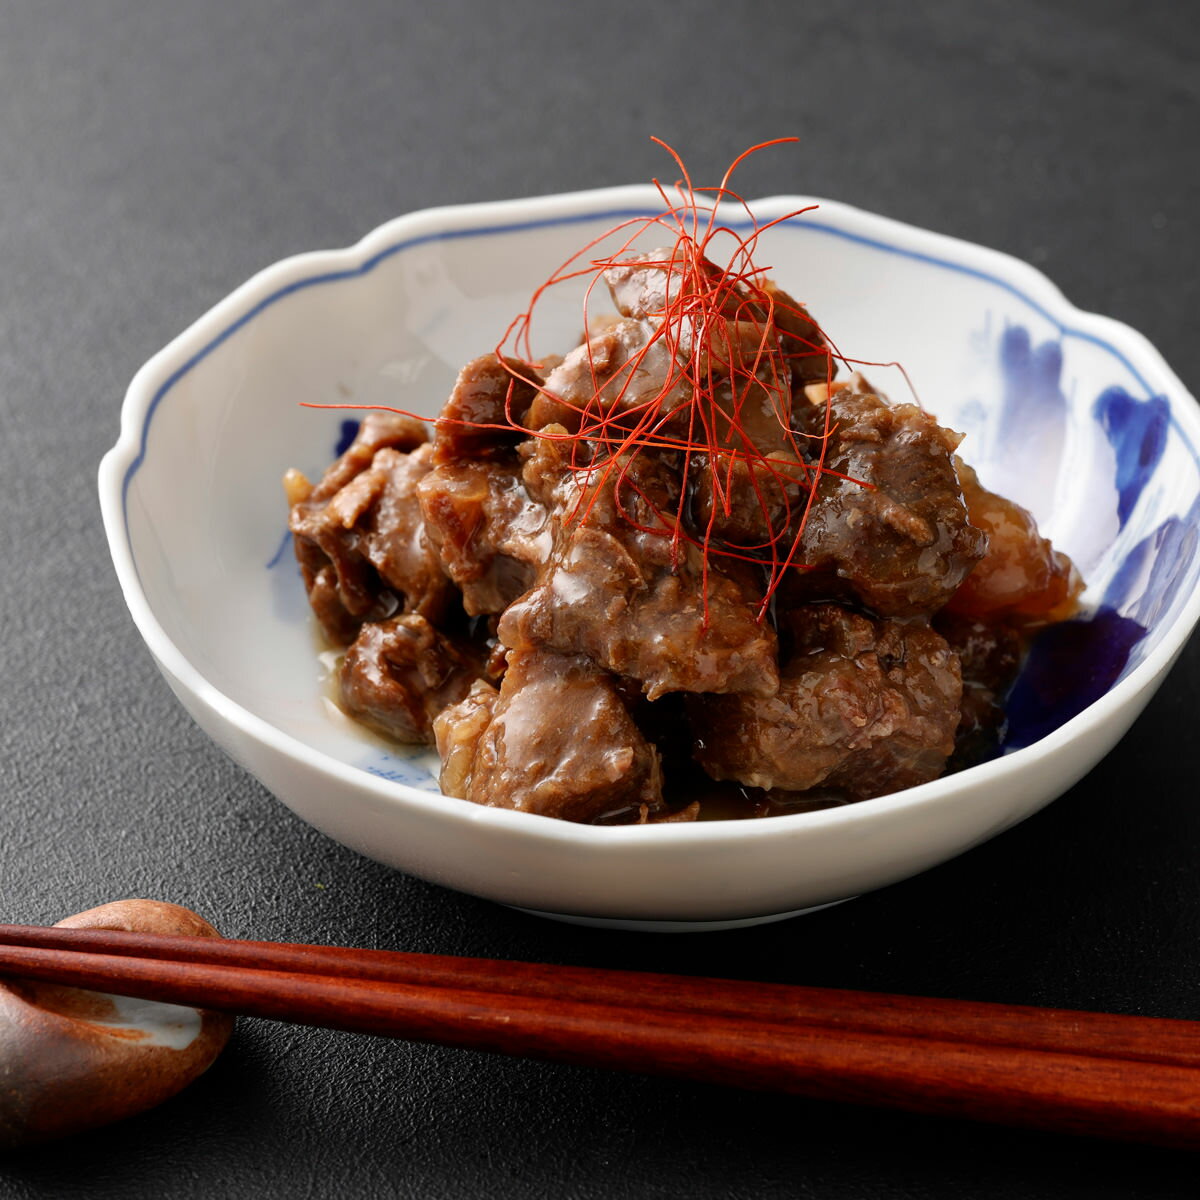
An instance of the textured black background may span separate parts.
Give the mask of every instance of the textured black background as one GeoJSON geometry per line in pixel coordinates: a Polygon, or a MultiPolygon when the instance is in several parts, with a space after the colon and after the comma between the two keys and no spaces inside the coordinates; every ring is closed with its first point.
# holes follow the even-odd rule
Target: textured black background
{"type": "MultiPolygon", "coordinates": [[[[795,132],[802,147],[759,156],[740,176],[743,191],[822,194],[1014,253],[1042,267],[1076,304],[1124,319],[1149,336],[1193,391],[1199,384],[1200,12],[1194,4],[1018,0],[705,4],[400,3],[6,0],[0,7],[0,569],[0,891],[3,919],[46,922],[110,899],[142,894],[192,906],[232,935],[647,968],[1200,1019],[1197,743],[1200,643],[1194,641],[1143,718],[1102,766],[1056,805],[996,841],[920,878],[816,916],[744,932],[670,937],[578,930],[513,913],[385,870],[313,833],[219,753],[187,718],[161,682],[126,613],[109,564],[95,499],[95,464],[116,436],[121,395],[139,364],[253,271],[293,251],[348,243],[391,215],[425,206],[633,182],[673,172],[649,134],[674,142],[703,182],[752,141],[795,132]]],[[[215,1068],[179,1098],[121,1126],[0,1162],[0,1197],[458,1197],[1195,1197],[1199,1160],[1182,1154],[997,1130],[245,1021],[215,1068]]]]}

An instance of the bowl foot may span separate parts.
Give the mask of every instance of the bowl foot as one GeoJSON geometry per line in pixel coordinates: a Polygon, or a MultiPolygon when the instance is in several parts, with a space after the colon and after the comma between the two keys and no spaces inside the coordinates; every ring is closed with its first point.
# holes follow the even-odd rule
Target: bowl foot
{"type": "Polygon", "coordinates": [[[595,917],[555,913],[512,906],[517,911],[562,922],[584,926],[645,932],[679,933],[721,931],[777,922],[820,911],[855,898],[847,897],[843,899],[801,909],[749,917],[723,920],[644,920],[640,919],[595,917]]]}

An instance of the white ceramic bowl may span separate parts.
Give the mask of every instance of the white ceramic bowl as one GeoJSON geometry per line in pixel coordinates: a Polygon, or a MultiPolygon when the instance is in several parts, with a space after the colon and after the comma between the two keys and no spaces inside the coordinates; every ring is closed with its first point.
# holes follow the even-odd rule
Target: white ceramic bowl
{"type": "MultiPolygon", "coordinates": [[[[584,827],[440,796],[430,754],[387,749],[341,717],[327,700],[303,591],[287,540],[281,474],[291,465],[317,476],[333,455],[346,414],[300,408],[300,401],[383,404],[436,413],[461,363],[492,348],[538,284],[573,251],[627,215],[662,207],[652,188],[638,187],[421,212],[387,223],[347,250],[299,255],[260,272],[149,361],[129,386],[119,440],[100,466],[100,495],[111,552],[133,618],[176,695],[213,739],[303,819],[363,854],[428,880],[511,905],[575,919],[658,928],[710,928],[779,918],[880,887],[930,867],[1008,828],[1072,786],[1119,740],[1167,672],[1200,614],[1200,410],[1151,345],[1124,325],[1074,309],[1042,274],[1007,256],[830,202],[765,234],[755,259],[813,311],[848,357],[903,363],[925,407],[968,436],[961,451],[989,485],[1024,503],[1083,570],[1096,620],[1073,625],[1030,663],[1013,702],[1014,749],[994,761],[902,793],[826,811],[760,820],[613,828],[584,827]]],[[[579,335],[579,294],[548,295],[535,353],[567,349],[579,335]]],[[[753,204],[760,221],[806,206],[811,201],[782,196],[753,204]]],[[[905,396],[905,383],[894,369],[867,368],[879,388],[905,396]]]]}

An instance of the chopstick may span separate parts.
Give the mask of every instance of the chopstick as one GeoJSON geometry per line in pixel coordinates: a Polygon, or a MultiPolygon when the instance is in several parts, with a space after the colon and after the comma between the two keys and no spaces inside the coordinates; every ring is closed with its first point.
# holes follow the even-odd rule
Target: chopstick
{"type": "Polygon", "coordinates": [[[1200,1146],[1200,1026],[1192,1022],[725,980],[356,949],[94,930],[0,925],[0,973],[258,1017],[576,1064],[645,1073],[1048,1130],[1183,1146],[1200,1146]]]}

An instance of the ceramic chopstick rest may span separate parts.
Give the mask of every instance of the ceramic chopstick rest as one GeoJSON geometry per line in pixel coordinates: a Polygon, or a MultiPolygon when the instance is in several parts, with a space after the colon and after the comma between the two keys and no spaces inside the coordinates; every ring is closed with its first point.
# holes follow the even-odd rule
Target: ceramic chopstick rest
{"type": "MultiPolygon", "coordinates": [[[[212,1064],[231,1036],[234,1020],[231,1015],[11,977],[0,980],[0,1150],[38,1142],[107,1124],[151,1108],[179,1092],[212,1064]]],[[[186,908],[158,901],[135,899],[105,904],[60,921],[59,926],[219,937],[214,927],[186,908]]]]}

